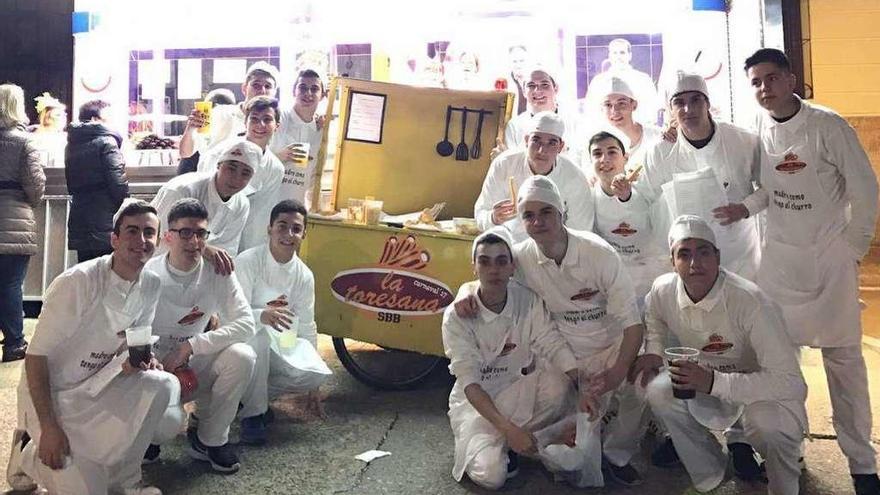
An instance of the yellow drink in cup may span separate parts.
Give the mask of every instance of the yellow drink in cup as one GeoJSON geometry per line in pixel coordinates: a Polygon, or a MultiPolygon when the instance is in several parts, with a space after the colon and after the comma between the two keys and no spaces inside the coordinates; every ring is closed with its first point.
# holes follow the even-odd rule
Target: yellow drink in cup
{"type": "Polygon", "coordinates": [[[297,157],[293,159],[293,163],[300,168],[307,168],[309,160],[310,144],[306,142],[304,143],[293,143],[288,147],[295,149],[305,155],[301,158],[297,157]]]}
{"type": "Polygon", "coordinates": [[[196,101],[194,105],[194,109],[204,114],[206,124],[197,130],[201,134],[208,134],[210,131],[210,120],[213,103],[209,101],[196,101]]]}

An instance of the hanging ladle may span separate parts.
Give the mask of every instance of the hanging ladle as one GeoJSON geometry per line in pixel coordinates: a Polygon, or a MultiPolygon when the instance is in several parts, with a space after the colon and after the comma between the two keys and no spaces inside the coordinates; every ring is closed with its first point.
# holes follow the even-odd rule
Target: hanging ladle
{"type": "Polygon", "coordinates": [[[447,108],[445,128],[445,135],[443,140],[439,142],[436,146],[436,150],[439,155],[443,157],[451,156],[454,151],[454,147],[452,142],[448,140],[449,134],[450,120],[452,111],[452,107],[448,105],[447,108]]]}

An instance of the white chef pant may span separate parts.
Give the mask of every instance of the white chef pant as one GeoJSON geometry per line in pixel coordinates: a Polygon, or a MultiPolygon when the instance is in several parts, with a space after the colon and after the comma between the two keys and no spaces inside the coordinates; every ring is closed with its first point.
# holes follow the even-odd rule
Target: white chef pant
{"type": "MultiPolygon", "coordinates": [[[[465,467],[465,472],[474,483],[486,489],[493,490],[501,489],[507,478],[508,449],[504,437],[490,422],[478,413],[474,415],[472,425],[463,425],[460,430],[480,431],[472,437],[470,445],[476,445],[481,447],[465,467]]],[[[532,417],[523,427],[526,431],[535,432],[559,420],[571,407],[571,382],[565,375],[553,370],[537,370],[537,393],[532,417]]],[[[502,414],[509,418],[516,404],[507,404],[499,399],[495,405],[502,414]]]]}
{"type": "Polygon", "coordinates": [[[604,427],[602,435],[602,450],[605,457],[610,463],[616,466],[626,466],[640,450],[640,441],[644,436],[647,429],[647,413],[649,409],[647,403],[644,390],[635,384],[631,384],[625,380],[612,394],[606,394],[602,406],[602,415],[606,412],[612,396],[616,399],[617,407],[617,415],[604,427]]]}
{"type": "MultiPolygon", "coordinates": [[[[147,371],[128,375],[122,375],[115,378],[101,394],[106,397],[116,395],[114,391],[144,390],[155,394],[139,430],[130,432],[136,436],[125,459],[113,465],[103,465],[77,454],[77,445],[70,445],[71,451],[68,467],[58,470],[53,470],[44,465],[37,455],[40,438],[40,428],[33,406],[28,402],[30,411],[25,411],[28,432],[32,439],[22,452],[22,468],[27,475],[54,495],[106,495],[110,489],[119,490],[136,486],[141,480],[141,462],[157,426],[162,419],[173,394],[179,394],[179,385],[173,375],[159,371],[147,371]]],[[[65,424],[63,416],[59,420],[63,429],[73,427],[65,424]]],[[[95,441],[113,441],[113,439],[95,438],[95,441]]]]}
{"type": "Polygon", "coordinates": [[[239,412],[240,417],[245,418],[267,413],[269,403],[268,382],[270,367],[270,338],[265,327],[258,322],[255,336],[250,339],[249,344],[255,353],[255,364],[251,379],[241,400],[242,407],[239,412]]]}
{"type": "Polygon", "coordinates": [[[193,356],[189,363],[196,375],[199,383],[195,398],[198,417],[198,437],[203,444],[210,447],[217,447],[227,444],[230,425],[236,416],[240,402],[250,384],[256,361],[256,353],[247,343],[235,343],[215,354],[193,356]]]}
{"type": "Polygon", "coordinates": [[[837,435],[839,446],[848,459],[850,473],[855,474],[871,474],[877,472],[875,452],[870,442],[872,419],[868,387],[867,371],[861,345],[855,345],[844,347],[827,347],[821,349],[831,399],[833,427],[837,435]]]}
{"type": "MultiPolygon", "coordinates": [[[[686,401],[674,398],[671,380],[668,372],[662,371],[646,388],[647,399],[654,414],[661,417],[671,436],[680,458],[689,474],[696,489],[701,492],[707,492],[715,488],[723,481],[729,460],[714,435],[690,414],[686,401]]],[[[798,448],[803,438],[803,429],[795,415],[778,402],[763,401],[751,404],[745,407],[741,420],[746,441],[765,458],[769,483],[768,490],[771,495],[797,495],[800,473],[798,448]]]]}

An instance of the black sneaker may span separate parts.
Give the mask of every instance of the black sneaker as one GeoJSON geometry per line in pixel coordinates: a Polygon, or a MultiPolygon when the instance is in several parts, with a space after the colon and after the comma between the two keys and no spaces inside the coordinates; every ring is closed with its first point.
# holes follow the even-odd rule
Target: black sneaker
{"type": "Polygon", "coordinates": [[[2,362],[12,362],[24,359],[25,357],[28,346],[28,342],[23,342],[20,346],[12,348],[3,347],[2,362]]]}
{"type": "Polygon", "coordinates": [[[880,479],[876,473],[872,474],[853,474],[852,476],[856,495],[880,495],[880,479]]]}
{"type": "Polygon", "coordinates": [[[728,449],[733,461],[734,472],[737,477],[742,480],[748,481],[759,480],[762,476],[761,468],[755,457],[755,451],[749,444],[737,442],[728,444],[728,449]]]}
{"type": "Polygon", "coordinates": [[[657,467],[668,468],[676,466],[681,462],[674,445],[670,437],[666,437],[665,441],[661,444],[652,452],[651,457],[652,464],[657,467]]]}
{"type": "Polygon", "coordinates": [[[519,469],[518,454],[512,450],[508,450],[508,457],[507,472],[506,479],[510,479],[516,477],[519,473],[519,469]]]}
{"type": "Polygon", "coordinates": [[[227,443],[221,446],[215,447],[209,447],[204,445],[198,438],[197,431],[190,435],[188,430],[188,437],[190,445],[188,449],[189,455],[194,459],[210,463],[213,470],[220,473],[229,474],[237,472],[240,468],[240,464],[238,456],[234,448],[227,443]]]}
{"type": "Polygon", "coordinates": [[[160,454],[160,446],[155,444],[150,444],[143,457],[142,465],[147,465],[152,464],[158,462],[160,454]]]}
{"type": "Polygon", "coordinates": [[[633,468],[631,464],[627,464],[623,466],[615,466],[604,458],[605,470],[613,481],[624,486],[636,486],[642,484],[643,480],[639,473],[633,468]]]}

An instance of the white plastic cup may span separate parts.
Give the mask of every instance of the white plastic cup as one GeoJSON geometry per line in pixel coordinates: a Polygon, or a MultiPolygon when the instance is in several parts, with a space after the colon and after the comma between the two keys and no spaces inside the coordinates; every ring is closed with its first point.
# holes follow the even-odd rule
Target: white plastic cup
{"type": "Polygon", "coordinates": [[[296,345],[298,333],[297,332],[299,321],[298,316],[294,315],[291,318],[290,328],[282,331],[279,337],[279,345],[283,348],[291,348],[296,345]]]}

